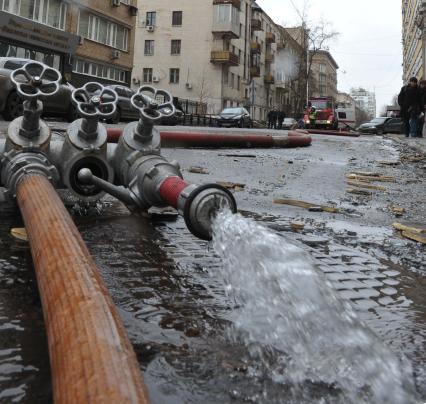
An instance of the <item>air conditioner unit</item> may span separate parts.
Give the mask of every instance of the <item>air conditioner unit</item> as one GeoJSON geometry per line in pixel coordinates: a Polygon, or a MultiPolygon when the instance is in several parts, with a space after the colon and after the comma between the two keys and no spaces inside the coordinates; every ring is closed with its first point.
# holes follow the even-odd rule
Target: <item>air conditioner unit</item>
{"type": "Polygon", "coordinates": [[[158,83],[160,80],[161,79],[157,76],[154,76],[153,75],[152,80],[154,83],[158,83]]]}
{"type": "Polygon", "coordinates": [[[120,58],[121,54],[122,53],[118,50],[113,50],[111,56],[112,59],[116,59],[120,58]]]}
{"type": "Polygon", "coordinates": [[[155,26],[151,25],[147,25],[146,28],[147,31],[150,32],[154,32],[155,28],[155,26]]]}
{"type": "Polygon", "coordinates": [[[190,90],[192,89],[192,84],[190,83],[186,83],[186,88],[190,90]]]}
{"type": "Polygon", "coordinates": [[[139,77],[133,77],[132,79],[133,83],[137,85],[140,84],[141,81],[139,77]]]}
{"type": "Polygon", "coordinates": [[[120,0],[111,0],[111,5],[115,7],[118,7],[120,4],[120,0]]]}

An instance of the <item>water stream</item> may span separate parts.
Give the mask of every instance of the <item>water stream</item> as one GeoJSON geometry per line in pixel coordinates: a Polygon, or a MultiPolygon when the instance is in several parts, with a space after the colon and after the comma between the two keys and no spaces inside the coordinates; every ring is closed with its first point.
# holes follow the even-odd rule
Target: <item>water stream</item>
{"type": "Polygon", "coordinates": [[[250,372],[264,372],[263,377],[272,379],[274,383],[282,384],[286,395],[284,402],[383,403],[416,403],[411,365],[405,358],[394,353],[369,329],[360,321],[350,303],[343,301],[318,269],[312,259],[299,247],[251,220],[225,212],[218,215],[214,225],[214,250],[223,258],[224,264],[220,270],[228,295],[234,299],[235,307],[231,315],[232,326],[228,333],[230,338],[245,345],[253,358],[263,365],[250,372]],[[313,400],[309,386],[320,396],[313,400]]]}

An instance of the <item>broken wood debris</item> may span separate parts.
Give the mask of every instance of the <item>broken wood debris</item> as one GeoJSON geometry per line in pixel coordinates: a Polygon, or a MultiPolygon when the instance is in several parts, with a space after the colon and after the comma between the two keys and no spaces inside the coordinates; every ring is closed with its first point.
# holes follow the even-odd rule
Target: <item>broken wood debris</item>
{"type": "Polygon", "coordinates": [[[28,241],[28,236],[25,228],[12,228],[10,232],[11,235],[15,238],[22,241],[28,241]]]}
{"type": "Polygon", "coordinates": [[[400,161],[396,160],[387,161],[381,160],[382,161],[377,161],[378,164],[383,165],[395,166],[400,164],[400,161]]]}
{"type": "Polygon", "coordinates": [[[402,236],[411,240],[419,242],[423,244],[426,244],[426,235],[421,234],[417,233],[412,233],[408,231],[403,231],[402,234],[402,236]]]}
{"type": "Polygon", "coordinates": [[[303,230],[305,226],[306,225],[302,222],[292,222],[291,225],[292,230],[296,231],[303,230]]]}
{"type": "Polygon", "coordinates": [[[409,223],[405,222],[403,223],[399,222],[396,222],[391,225],[395,228],[395,229],[409,233],[413,233],[424,234],[426,235],[426,225],[424,225],[416,223],[409,223]]]}
{"type": "Polygon", "coordinates": [[[257,156],[253,154],[218,154],[218,156],[228,157],[243,158],[256,158],[257,156]]]}
{"type": "Polygon", "coordinates": [[[396,206],[391,206],[391,208],[392,212],[396,215],[402,215],[406,212],[405,208],[396,206]]]}
{"type": "Polygon", "coordinates": [[[273,200],[273,203],[294,206],[299,207],[313,211],[324,211],[330,213],[338,213],[340,212],[338,208],[327,206],[320,206],[320,205],[307,202],[303,201],[284,198],[278,198],[273,200]]]}
{"type": "Polygon", "coordinates": [[[226,182],[219,182],[221,181],[215,183],[224,187],[224,188],[231,189],[232,189],[236,191],[243,191],[246,185],[242,183],[226,182]]]}
{"type": "Polygon", "coordinates": [[[382,186],[376,185],[371,184],[359,181],[351,180],[347,180],[347,184],[354,187],[370,189],[384,191],[386,191],[386,188],[382,186]]]}
{"type": "Polygon", "coordinates": [[[348,173],[350,174],[346,174],[346,178],[353,180],[364,182],[395,182],[395,178],[396,177],[379,175],[375,176],[369,176],[361,175],[353,173],[348,173]]]}
{"type": "Polygon", "coordinates": [[[203,174],[209,174],[208,170],[206,168],[195,166],[191,166],[188,171],[192,173],[203,174]]]}
{"type": "Polygon", "coordinates": [[[361,189],[351,188],[347,188],[346,191],[348,193],[359,195],[367,196],[371,196],[373,192],[365,190],[361,189]]]}

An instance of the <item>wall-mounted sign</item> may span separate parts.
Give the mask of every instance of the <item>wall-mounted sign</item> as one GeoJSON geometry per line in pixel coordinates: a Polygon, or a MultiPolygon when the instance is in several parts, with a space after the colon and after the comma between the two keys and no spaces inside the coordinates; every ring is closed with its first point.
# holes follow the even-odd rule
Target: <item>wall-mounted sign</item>
{"type": "Polygon", "coordinates": [[[57,29],[5,12],[0,12],[0,37],[7,38],[18,41],[41,48],[45,48],[62,53],[74,54],[77,46],[79,43],[79,36],[57,29]]]}

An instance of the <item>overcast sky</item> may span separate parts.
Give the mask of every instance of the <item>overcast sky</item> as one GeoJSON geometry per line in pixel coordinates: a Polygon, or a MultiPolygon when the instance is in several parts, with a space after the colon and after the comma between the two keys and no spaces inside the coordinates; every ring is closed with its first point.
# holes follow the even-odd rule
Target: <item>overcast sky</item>
{"type": "MultiPolygon", "coordinates": [[[[308,18],[313,22],[321,17],[330,22],[334,30],[340,33],[339,37],[328,45],[332,54],[339,66],[338,75],[338,90],[348,92],[351,87],[357,87],[361,86],[376,93],[378,113],[383,105],[389,104],[393,95],[399,92],[402,83],[401,0],[308,0],[311,6],[308,13],[308,18]]],[[[300,25],[300,18],[294,8],[291,0],[257,0],[258,4],[272,17],[275,22],[287,26],[300,25]]],[[[302,10],[306,0],[293,0],[294,5],[302,10]]]]}

